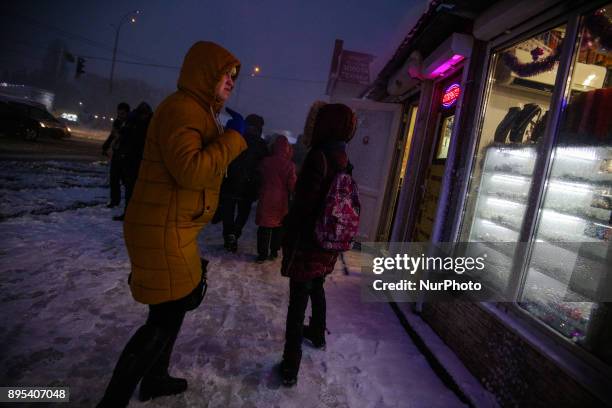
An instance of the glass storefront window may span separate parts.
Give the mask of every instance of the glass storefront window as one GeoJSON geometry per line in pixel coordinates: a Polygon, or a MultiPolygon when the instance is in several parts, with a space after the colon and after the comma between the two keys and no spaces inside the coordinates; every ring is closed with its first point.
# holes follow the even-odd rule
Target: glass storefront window
{"type": "Polygon", "coordinates": [[[612,8],[612,4],[583,17],[577,53],[573,66],[568,100],[564,107],[556,141],[552,154],[552,165],[547,181],[532,251],[520,305],[538,319],[608,363],[612,365],[612,311],[609,303],[592,303],[594,293],[604,284],[606,276],[597,276],[596,270],[611,271],[609,249],[612,238],[612,59],[610,31],[612,8]]]}
{"type": "Polygon", "coordinates": [[[436,159],[446,159],[448,156],[448,152],[450,144],[455,116],[451,115],[443,118],[441,126],[442,126],[441,132],[436,152],[436,159]]]}
{"type": "MultiPolygon", "coordinates": [[[[488,81],[483,116],[461,230],[460,240],[474,242],[517,242],[525,214],[527,201],[537,154],[537,145],[544,132],[553,89],[556,85],[558,62],[562,58],[561,49],[566,29],[563,25],[504,48],[493,51],[491,59],[491,73],[488,81]]],[[[509,283],[512,264],[512,254],[501,254],[509,259],[500,268],[485,279],[485,283],[497,290],[506,291],[509,283]]]]}

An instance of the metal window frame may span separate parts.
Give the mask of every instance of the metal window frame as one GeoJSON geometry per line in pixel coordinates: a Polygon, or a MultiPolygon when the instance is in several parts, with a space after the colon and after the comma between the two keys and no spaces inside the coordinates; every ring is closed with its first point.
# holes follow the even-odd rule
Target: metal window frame
{"type": "MultiPolygon", "coordinates": [[[[410,238],[416,217],[418,205],[417,201],[422,192],[422,187],[420,184],[420,171],[424,158],[422,153],[425,147],[427,131],[430,114],[428,107],[429,99],[431,99],[433,94],[433,84],[429,81],[423,81],[421,84],[420,95],[417,103],[418,111],[406,171],[410,176],[404,178],[399,201],[401,206],[398,210],[398,214],[405,218],[401,226],[395,227],[392,236],[392,241],[406,241],[410,238]]],[[[400,219],[396,217],[396,223],[400,219]]]]}
{"type": "MultiPolygon", "coordinates": [[[[407,227],[406,220],[407,203],[408,199],[404,197],[404,191],[407,187],[407,175],[409,166],[407,162],[404,176],[401,185],[396,186],[400,189],[400,194],[397,200],[395,211],[395,216],[391,221],[389,236],[389,241],[392,242],[401,241],[404,231],[407,227]]],[[[405,137],[408,137],[408,129],[410,125],[410,115],[413,109],[417,110],[416,114],[418,118],[419,98],[412,99],[408,98],[402,102],[404,109],[404,114],[408,116],[408,120],[404,127],[403,131],[405,137]]],[[[415,125],[410,136],[410,141],[406,140],[403,141],[404,150],[409,142],[410,144],[407,154],[407,161],[409,162],[411,151],[413,147],[414,136],[416,132],[416,116],[415,119],[415,125]]],[[[401,167],[401,160],[403,160],[403,153],[402,158],[398,163],[398,167],[401,167]]],[[[398,174],[402,170],[398,168],[398,174]]]]}
{"type": "MultiPolygon", "coordinates": [[[[537,146],[537,152],[525,213],[520,230],[518,242],[531,242],[541,218],[541,208],[546,190],[546,185],[553,161],[552,153],[554,149],[562,113],[563,104],[567,100],[572,76],[577,44],[578,29],[580,16],[575,14],[569,17],[562,51],[551,100],[545,132],[542,136],[542,140],[537,146]]],[[[515,302],[519,301],[524,288],[533,247],[532,245],[519,245],[512,262],[510,286],[510,297],[515,302]]]]}
{"type": "MultiPolygon", "coordinates": [[[[400,185],[399,177],[401,170],[401,165],[404,155],[407,142],[409,123],[409,116],[407,121],[406,119],[414,107],[418,109],[418,98],[415,97],[421,89],[411,91],[411,96],[407,97],[397,104],[402,105],[402,117],[399,130],[395,138],[395,147],[392,162],[392,168],[387,179],[384,196],[383,204],[383,208],[393,209],[393,204],[396,198],[396,190],[403,188],[404,182],[400,185]]],[[[376,234],[376,241],[389,241],[394,232],[394,226],[397,222],[398,212],[400,205],[399,198],[395,204],[395,211],[389,211],[379,222],[376,234]]],[[[408,151],[408,156],[410,155],[410,151],[408,151]]]]}

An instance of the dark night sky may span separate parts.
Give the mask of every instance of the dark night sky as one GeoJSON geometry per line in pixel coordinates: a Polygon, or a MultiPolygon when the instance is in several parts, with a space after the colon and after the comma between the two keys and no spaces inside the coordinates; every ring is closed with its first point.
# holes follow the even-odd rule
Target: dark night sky
{"type": "MultiPolygon", "coordinates": [[[[248,77],[243,74],[237,110],[245,114],[256,111],[266,118],[266,131],[289,129],[295,134],[300,132],[307,109],[311,102],[324,94],[335,38],[343,39],[345,49],[369,53],[378,57],[372,65],[374,75],[380,69],[425,9],[427,0],[364,0],[342,1],[306,0],[195,1],[71,1],[67,0],[47,1],[20,0],[3,5],[2,25],[0,71],[39,67],[49,42],[57,38],[64,40],[72,53],[110,58],[115,31],[110,24],[116,24],[122,15],[137,8],[143,11],[136,25],[124,24],[121,30],[118,59],[178,66],[190,45],[199,39],[215,41],[232,51],[243,63],[243,73],[248,73],[254,65],[259,65],[264,76],[305,79],[321,82],[310,82],[248,77]],[[69,38],[72,33],[107,45],[105,47],[94,47],[81,40],[69,38]],[[60,28],[70,34],[51,30],[49,26],[60,28]],[[39,23],[25,20],[17,15],[28,16],[39,23]]],[[[141,78],[153,86],[170,91],[175,87],[178,70],[118,64],[115,76],[122,78],[141,78]]],[[[87,70],[108,77],[111,62],[87,60],[87,70]]],[[[227,105],[236,107],[236,91],[227,105]]]]}

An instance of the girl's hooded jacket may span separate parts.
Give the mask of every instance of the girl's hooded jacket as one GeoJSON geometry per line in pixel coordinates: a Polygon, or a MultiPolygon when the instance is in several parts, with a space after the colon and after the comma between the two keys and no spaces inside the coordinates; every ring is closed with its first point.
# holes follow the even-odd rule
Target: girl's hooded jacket
{"type": "Polygon", "coordinates": [[[356,126],[356,117],[348,106],[341,104],[326,104],[320,108],[316,114],[312,135],[311,148],[307,155],[297,180],[293,202],[284,223],[285,229],[282,247],[282,261],[281,274],[299,282],[304,282],[327,275],[332,272],[338,256],[338,252],[323,249],[316,244],[314,233],[316,221],[323,209],[324,203],[334,177],[339,172],[350,172],[351,168],[346,151],[346,144],[353,136],[356,126]]]}
{"type": "Polygon", "coordinates": [[[261,180],[261,186],[259,194],[259,199],[256,216],[256,225],[271,228],[282,226],[282,222],[288,211],[289,195],[294,189],[296,181],[296,175],[295,164],[291,161],[292,155],[292,148],[286,137],[281,135],[276,138],[272,148],[272,155],[264,158],[259,168],[261,180]]]}
{"type": "Polygon", "coordinates": [[[178,82],[178,90],[163,101],[156,110],[148,128],[146,144],[137,182],[127,210],[124,225],[124,235],[131,264],[130,287],[135,300],[147,304],[156,304],[182,298],[191,293],[201,280],[201,262],[197,245],[197,236],[206,223],[210,221],[217,207],[220,185],[227,166],[247,147],[243,137],[234,130],[224,130],[216,118],[223,104],[215,98],[215,87],[225,73],[235,66],[239,68],[239,61],[225,49],[211,42],[198,42],[191,47],[184,60],[178,82]]]}

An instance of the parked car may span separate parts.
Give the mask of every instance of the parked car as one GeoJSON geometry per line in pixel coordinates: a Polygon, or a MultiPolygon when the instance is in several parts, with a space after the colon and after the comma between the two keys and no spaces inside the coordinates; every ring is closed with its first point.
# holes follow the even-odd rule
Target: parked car
{"type": "Polygon", "coordinates": [[[0,97],[0,135],[6,137],[13,136],[20,137],[26,140],[35,140],[39,137],[44,136],[48,136],[58,138],[71,137],[70,128],[61,122],[45,109],[44,105],[33,102],[10,98],[0,97]]]}

